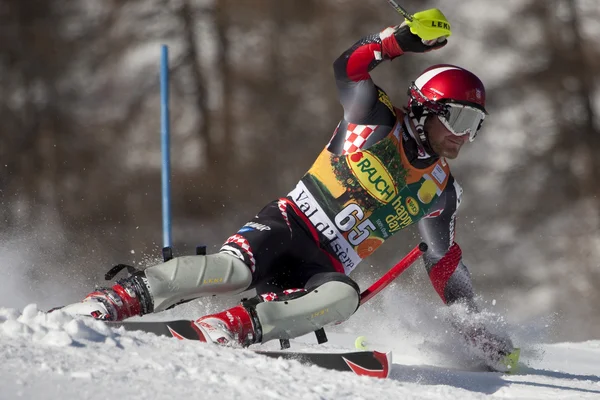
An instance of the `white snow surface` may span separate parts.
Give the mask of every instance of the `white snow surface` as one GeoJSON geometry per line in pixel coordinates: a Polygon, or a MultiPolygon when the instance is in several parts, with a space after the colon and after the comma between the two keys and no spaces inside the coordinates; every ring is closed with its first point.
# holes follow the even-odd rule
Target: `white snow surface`
{"type": "MultiPolygon", "coordinates": [[[[0,308],[0,399],[97,399],[118,398],[151,400],[168,398],[239,399],[470,399],[497,398],[528,399],[600,399],[600,340],[578,343],[536,344],[545,330],[533,326],[509,327],[522,351],[519,373],[511,375],[480,371],[464,352],[457,351],[456,340],[445,330],[440,311],[423,313],[424,305],[402,305],[406,310],[390,320],[389,311],[380,300],[369,307],[362,307],[349,322],[329,328],[329,342],[318,346],[313,335],[307,335],[292,341],[292,350],[319,351],[335,351],[354,350],[354,340],[359,335],[366,335],[369,348],[382,351],[393,351],[393,366],[390,379],[361,377],[349,372],[330,371],[292,361],[264,357],[249,350],[226,348],[194,341],[182,341],[141,332],[126,332],[91,319],[74,319],[59,311],[47,314],[31,304],[20,310],[0,308]]],[[[179,306],[190,312],[197,312],[202,303],[179,306]]],[[[180,318],[181,314],[167,314],[152,316],[156,319],[180,318]]],[[[278,343],[272,342],[255,348],[277,349],[278,343]]]]}

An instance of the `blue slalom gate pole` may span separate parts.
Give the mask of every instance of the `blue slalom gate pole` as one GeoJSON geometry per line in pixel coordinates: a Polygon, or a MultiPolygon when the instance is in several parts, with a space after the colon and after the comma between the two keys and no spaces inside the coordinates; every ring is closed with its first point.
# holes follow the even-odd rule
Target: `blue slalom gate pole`
{"type": "Polygon", "coordinates": [[[161,50],[160,84],[161,96],[161,141],[162,163],[162,172],[161,176],[162,186],[162,210],[163,232],[163,256],[166,261],[172,257],[172,234],[171,211],[170,182],[171,169],[170,160],[170,126],[169,103],[169,68],[168,45],[162,45],[161,50]]]}

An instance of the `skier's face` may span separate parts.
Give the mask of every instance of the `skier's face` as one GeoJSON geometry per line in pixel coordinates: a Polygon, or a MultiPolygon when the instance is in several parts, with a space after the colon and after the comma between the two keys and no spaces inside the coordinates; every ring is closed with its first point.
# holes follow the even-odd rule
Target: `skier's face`
{"type": "Polygon", "coordinates": [[[463,144],[469,140],[469,135],[457,136],[450,132],[435,115],[429,115],[425,124],[425,130],[427,133],[430,145],[433,151],[441,157],[445,157],[449,159],[456,159],[463,144]]]}

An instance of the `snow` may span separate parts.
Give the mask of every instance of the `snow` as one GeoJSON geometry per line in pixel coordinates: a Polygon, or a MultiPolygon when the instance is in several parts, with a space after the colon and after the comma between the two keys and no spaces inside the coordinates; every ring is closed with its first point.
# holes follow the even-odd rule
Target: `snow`
{"type": "MultiPolygon", "coordinates": [[[[437,341],[429,334],[416,337],[406,330],[406,322],[398,322],[405,327],[372,331],[367,325],[377,318],[373,309],[357,313],[354,323],[338,325],[329,331],[330,342],[316,346],[314,337],[309,335],[292,341],[292,348],[339,351],[352,348],[356,337],[369,331],[367,345],[377,350],[394,350],[394,363],[390,378],[385,380],[356,376],[351,373],[330,371],[292,361],[267,358],[248,350],[225,348],[193,341],[182,341],[141,332],[127,332],[110,328],[101,322],[90,319],[74,319],[59,311],[48,314],[39,311],[35,305],[31,304],[20,310],[0,307],[0,399],[105,399],[114,396],[131,399],[190,398],[225,399],[441,399],[452,398],[471,399],[494,398],[539,399],[583,399],[600,398],[600,373],[597,360],[600,356],[600,341],[538,345],[524,344],[532,349],[523,348],[522,365],[518,374],[510,375],[469,370],[459,358],[448,357],[452,341],[437,341]]],[[[433,328],[437,321],[435,317],[426,328],[433,328]]],[[[278,343],[269,343],[262,347],[274,348],[278,343]]]]}

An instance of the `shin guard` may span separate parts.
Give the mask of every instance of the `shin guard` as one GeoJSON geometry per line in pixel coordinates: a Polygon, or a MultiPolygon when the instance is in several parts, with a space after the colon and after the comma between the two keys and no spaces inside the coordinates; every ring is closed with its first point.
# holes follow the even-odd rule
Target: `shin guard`
{"type": "Polygon", "coordinates": [[[164,310],[173,305],[200,297],[228,294],[235,294],[245,291],[249,286],[252,280],[252,275],[250,269],[243,261],[229,254],[218,253],[205,256],[201,255],[178,257],[164,263],[148,268],[144,272],[148,290],[152,297],[155,312],[164,310]]]}
{"type": "Polygon", "coordinates": [[[261,302],[254,306],[254,312],[259,322],[262,335],[261,343],[276,339],[288,339],[296,337],[312,332],[332,323],[344,321],[355,312],[359,304],[359,295],[355,287],[343,281],[329,281],[305,293],[300,294],[296,297],[288,300],[261,302]]]}

